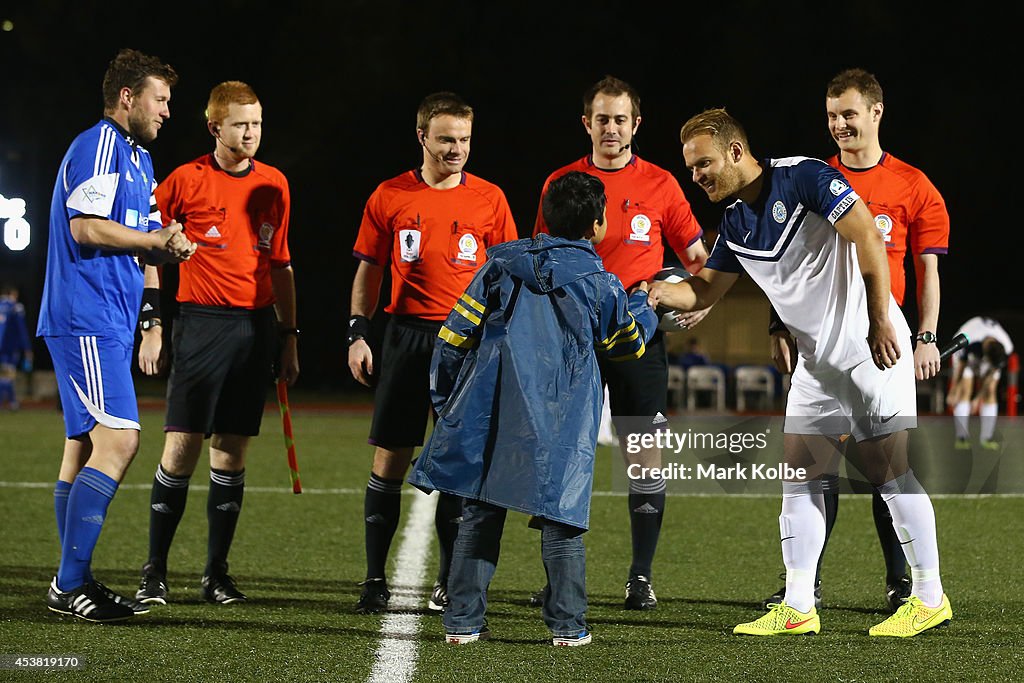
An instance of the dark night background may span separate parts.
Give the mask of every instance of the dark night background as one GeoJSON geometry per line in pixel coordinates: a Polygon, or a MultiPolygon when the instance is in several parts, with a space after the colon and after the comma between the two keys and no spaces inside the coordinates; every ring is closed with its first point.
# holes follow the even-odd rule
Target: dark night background
{"type": "Polygon", "coordinates": [[[352,389],[345,363],[343,336],[355,263],[351,251],[365,200],[379,182],[417,165],[422,157],[415,139],[415,110],[422,96],[438,90],[456,90],[477,110],[469,169],[504,189],[523,237],[531,231],[541,185],[548,173],[590,151],[580,120],[582,91],[607,73],[630,81],[641,93],[643,121],[636,142],[639,155],[676,173],[706,232],[715,228],[720,213],[690,181],[682,163],[677,131],[687,117],[708,106],[725,106],[745,124],[757,156],[828,156],[836,151],[825,126],[824,91],[828,79],[843,67],[861,66],[876,74],[885,90],[882,148],[925,171],[945,197],[952,222],[950,253],[939,261],[943,292],[939,334],[944,339],[973,314],[994,314],[1017,340],[1024,339],[1024,321],[1013,281],[1021,260],[1009,236],[1020,228],[1006,219],[1011,161],[1016,99],[1020,82],[1011,17],[963,10],[952,16],[918,3],[564,3],[244,2],[95,4],[44,1],[0,4],[0,21],[13,21],[13,30],[0,32],[0,194],[27,198],[33,242],[29,250],[15,254],[0,244],[0,278],[19,283],[33,323],[41,292],[49,203],[56,170],[71,139],[102,116],[101,81],[106,65],[121,47],[136,47],[174,65],[180,76],[171,104],[172,118],[150,146],[158,176],[214,148],[202,115],[210,87],[226,79],[241,79],[253,85],[264,105],[264,136],[258,158],[279,168],[289,177],[293,202],[290,242],[298,289],[303,390],[352,389]]]}

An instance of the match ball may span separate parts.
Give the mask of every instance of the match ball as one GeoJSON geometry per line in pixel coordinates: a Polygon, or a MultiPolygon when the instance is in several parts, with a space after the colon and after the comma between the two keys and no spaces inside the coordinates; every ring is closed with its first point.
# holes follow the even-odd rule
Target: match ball
{"type": "MultiPolygon", "coordinates": [[[[658,329],[664,332],[677,332],[683,329],[678,321],[680,312],[662,306],[658,306],[655,312],[659,320],[658,329]]],[[[663,281],[673,285],[687,280],[693,276],[686,269],[676,266],[662,268],[652,278],[653,281],[663,281]]]]}

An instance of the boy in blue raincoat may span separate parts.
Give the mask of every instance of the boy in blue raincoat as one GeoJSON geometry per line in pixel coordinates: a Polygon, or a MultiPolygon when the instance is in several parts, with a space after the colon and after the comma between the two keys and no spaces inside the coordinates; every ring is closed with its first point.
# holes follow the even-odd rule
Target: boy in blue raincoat
{"type": "Polygon", "coordinates": [[[581,535],[588,527],[596,441],[603,396],[595,351],[617,361],[640,357],[658,322],[648,304],[644,285],[628,297],[617,277],[607,272],[592,246],[605,235],[605,186],[594,176],[573,171],[552,182],[541,208],[551,232],[489,248],[488,259],[453,308],[438,336],[431,365],[431,392],[438,419],[408,481],[424,491],[438,490],[467,498],[455,546],[448,585],[449,604],[443,617],[448,643],[462,644],[490,637],[485,618],[487,589],[496,567],[507,509],[534,515],[542,524],[542,557],[548,580],[542,614],[556,645],[585,645],[592,639],[586,623],[585,554],[581,535]]]}

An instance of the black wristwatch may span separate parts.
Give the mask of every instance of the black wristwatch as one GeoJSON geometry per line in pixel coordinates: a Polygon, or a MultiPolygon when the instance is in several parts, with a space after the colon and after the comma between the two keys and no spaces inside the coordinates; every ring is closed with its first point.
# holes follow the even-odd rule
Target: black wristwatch
{"type": "Polygon", "coordinates": [[[152,319],[142,320],[139,324],[142,331],[147,331],[155,327],[163,325],[159,318],[150,318],[152,319]]]}
{"type": "Polygon", "coordinates": [[[914,337],[915,341],[926,344],[933,344],[937,342],[937,338],[934,332],[928,331],[923,331],[925,332],[920,332],[914,337]]]}

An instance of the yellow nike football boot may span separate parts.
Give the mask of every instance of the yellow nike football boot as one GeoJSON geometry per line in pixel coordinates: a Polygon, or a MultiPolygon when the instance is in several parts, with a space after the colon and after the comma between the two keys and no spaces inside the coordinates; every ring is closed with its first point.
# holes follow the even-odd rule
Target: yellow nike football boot
{"type": "Polygon", "coordinates": [[[754,621],[740,624],[735,627],[733,633],[743,635],[769,636],[780,635],[814,635],[820,631],[820,620],[815,607],[812,606],[809,612],[803,613],[789,606],[784,602],[771,605],[768,613],[754,621]]]}
{"type": "Polygon", "coordinates": [[[913,637],[929,629],[945,625],[952,619],[952,614],[950,602],[944,593],[940,606],[933,608],[928,608],[917,596],[912,596],[889,618],[869,629],[869,636],[908,637],[913,637]]]}

